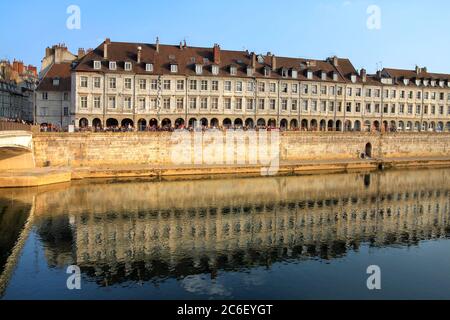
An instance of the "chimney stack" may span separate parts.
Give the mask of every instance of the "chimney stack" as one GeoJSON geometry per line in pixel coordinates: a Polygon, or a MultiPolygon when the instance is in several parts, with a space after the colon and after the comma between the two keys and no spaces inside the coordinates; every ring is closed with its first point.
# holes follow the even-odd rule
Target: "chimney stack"
{"type": "Polygon", "coordinates": [[[156,52],[159,53],[160,45],[159,37],[157,37],[156,40],[156,52]]]}
{"type": "Polygon", "coordinates": [[[139,46],[137,48],[137,63],[141,63],[141,60],[142,48],[143,47],[139,46]]]}
{"type": "Polygon", "coordinates": [[[251,67],[254,69],[256,69],[256,55],[253,51],[252,56],[252,62],[251,67]]]}
{"type": "Polygon", "coordinates": [[[338,67],[339,66],[339,62],[337,61],[339,61],[337,56],[333,56],[332,61],[334,67],[338,67]]]}
{"type": "Polygon", "coordinates": [[[366,82],[367,80],[367,73],[365,69],[363,67],[360,71],[360,77],[361,77],[363,82],[366,82]]]}
{"type": "Polygon", "coordinates": [[[272,54],[271,59],[272,71],[275,71],[277,67],[276,56],[272,54]]]}
{"type": "Polygon", "coordinates": [[[83,48],[79,48],[78,51],[78,58],[81,58],[85,56],[85,49],[83,48]]]}
{"type": "Polygon", "coordinates": [[[219,65],[221,60],[221,50],[219,45],[217,44],[215,44],[213,50],[213,56],[214,64],[219,65]]]}
{"type": "Polygon", "coordinates": [[[52,49],[49,47],[47,47],[45,53],[45,57],[47,57],[51,56],[52,52],[52,49]]]}
{"type": "Polygon", "coordinates": [[[104,59],[108,59],[108,48],[110,44],[111,43],[110,38],[106,38],[106,39],[104,43],[104,59]]]}

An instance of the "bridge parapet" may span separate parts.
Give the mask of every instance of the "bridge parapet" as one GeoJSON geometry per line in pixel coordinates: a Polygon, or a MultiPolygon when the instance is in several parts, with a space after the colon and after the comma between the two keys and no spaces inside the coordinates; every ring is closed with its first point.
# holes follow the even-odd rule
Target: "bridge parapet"
{"type": "Polygon", "coordinates": [[[33,152],[33,139],[31,131],[0,131],[0,170],[27,169],[35,167],[33,152]]]}

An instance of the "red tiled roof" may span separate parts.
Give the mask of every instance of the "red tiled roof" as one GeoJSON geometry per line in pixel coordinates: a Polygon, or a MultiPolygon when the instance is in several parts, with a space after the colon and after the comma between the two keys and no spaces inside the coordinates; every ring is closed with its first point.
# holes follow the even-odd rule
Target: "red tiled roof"
{"type": "MultiPolygon", "coordinates": [[[[112,42],[108,45],[108,59],[103,59],[104,43],[81,59],[75,69],[76,71],[97,72],[110,72],[108,62],[113,61],[117,62],[117,72],[127,72],[123,69],[126,61],[133,64],[132,72],[139,74],[148,74],[145,69],[146,63],[153,63],[154,74],[170,74],[170,64],[174,63],[178,65],[178,75],[195,76],[195,64],[203,65],[203,75],[208,76],[212,75],[212,67],[214,60],[214,48],[182,47],[178,45],[159,45],[159,54],[156,50],[156,44],[112,42]],[[93,65],[94,61],[102,61],[102,70],[94,70],[93,65]],[[141,63],[137,64],[137,57],[138,47],[141,47],[141,63]]],[[[277,70],[271,72],[270,78],[282,78],[280,70],[285,68],[298,70],[298,80],[306,80],[306,74],[307,70],[313,71],[313,80],[320,80],[323,70],[327,75],[327,80],[331,82],[333,72],[338,73],[338,81],[350,81],[350,74],[356,74],[356,70],[348,59],[338,59],[338,66],[334,67],[331,60],[311,60],[299,58],[276,57],[277,70]]],[[[220,50],[219,75],[225,76],[230,75],[230,65],[237,66],[237,77],[247,77],[247,67],[252,65],[252,53],[245,51],[220,50]]],[[[271,56],[263,56],[263,60],[256,59],[255,77],[264,77],[264,67],[271,67],[271,56]]]]}
{"type": "Polygon", "coordinates": [[[71,63],[61,63],[59,64],[53,64],[47,72],[44,77],[40,82],[37,88],[37,91],[60,91],[62,92],[71,91],[71,63]],[[59,84],[60,85],[56,86],[52,83],[54,79],[59,79],[59,84]]]}

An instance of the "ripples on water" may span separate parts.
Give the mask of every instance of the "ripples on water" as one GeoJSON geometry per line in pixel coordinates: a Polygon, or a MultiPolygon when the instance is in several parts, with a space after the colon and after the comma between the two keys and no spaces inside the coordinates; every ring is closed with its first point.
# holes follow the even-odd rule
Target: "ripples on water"
{"type": "MultiPolygon", "coordinates": [[[[369,174],[342,174],[313,176],[154,182],[138,181],[87,181],[34,189],[0,190],[0,293],[6,298],[127,298],[154,299],[177,298],[376,298],[380,297],[395,298],[410,297],[411,285],[407,278],[426,275],[443,283],[450,283],[450,277],[445,278],[444,267],[450,267],[449,256],[444,254],[450,247],[447,241],[450,229],[449,214],[449,169],[413,171],[393,171],[369,174]],[[385,265],[387,286],[377,296],[367,290],[365,268],[371,264],[385,265]],[[76,293],[65,289],[66,267],[75,264],[80,266],[83,274],[83,289],[76,293]]],[[[447,297],[447,292],[438,289],[425,293],[425,297],[447,297]]],[[[411,297],[421,297],[419,292],[411,297]]]]}

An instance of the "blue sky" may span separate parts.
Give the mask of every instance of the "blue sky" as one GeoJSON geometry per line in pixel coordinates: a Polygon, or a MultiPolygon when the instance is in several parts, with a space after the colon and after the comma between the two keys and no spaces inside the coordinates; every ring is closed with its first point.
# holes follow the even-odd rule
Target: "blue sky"
{"type": "Polygon", "coordinates": [[[145,42],[154,43],[156,36],[160,37],[162,43],[176,44],[186,38],[188,45],[211,46],[217,42],[225,49],[246,50],[264,54],[269,51],[279,56],[289,56],[322,59],[332,55],[350,58],[357,69],[364,67],[374,73],[379,62],[385,67],[412,68],[416,65],[427,66],[430,71],[450,73],[450,1],[444,0],[318,0],[314,1],[290,0],[162,0],[94,1],[78,0],[64,1],[42,0],[38,2],[29,0],[0,1],[0,58],[19,59],[39,66],[46,47],[62,41],[75,53],[79,47],[96,47],[107,36],[113,41],[145,42]],[[81,8],[81,30],[66,29],[67,7],[73,4],[81,8]],[[370,30],[366,24],[368,18],[367,9],[370,5],[378,5],[381,11],[381,30],[370,30]]]}

